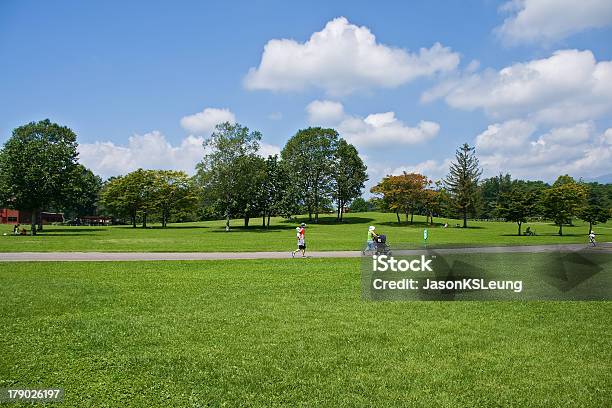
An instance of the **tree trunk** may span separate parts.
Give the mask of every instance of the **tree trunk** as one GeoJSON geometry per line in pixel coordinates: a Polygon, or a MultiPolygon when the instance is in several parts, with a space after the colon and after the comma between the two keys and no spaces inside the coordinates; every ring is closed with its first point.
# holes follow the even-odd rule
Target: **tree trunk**
{"type": "Polygon", "coordinates": [[[36,226],[38,217],[38,210],[36,209],[31,211],[31,233],[32,235],[36,235],[37,234],[37,230],[36,226]]]}
{"type": "Polygon", "coordinates": [[[521,222],[517,222],[518,226],[518,236],[521,236],[521,227],[522,223],[521,222]]]}
{"type": "Polygon", "coordinates": [[[559,228],[558,235],[561,236],[563,235],[562,227],[562,223],[559,223],[559,228]]]}
{"type": "Polygon", "coordinates": [[[268,213],[267,218],[267,226],[269,229],[270,223],[270,213],[268,213]]]}
{"type": "Polygon", "coordinates": [[[590,234],[592,230],[592,221],[589,221],[589,229],[588,234],[590,234]]]}
{"type": "Polygon", "coordinates": [[[147,211],[143,212],[143,217],[142,228],[147,228],[147,212],[145,212],[147,211]]]}
{"type": "Polygon", "coordinates": [[[230,218],[229,207],[226,211],[226,225],[225,230],[228,231],[230,230],[230,218]]]}
{"type": "Polygon", "coordinates": [[[345,204],[343,201],[342,204],[340,212],[340,219],[341,223],[343,221],[344,209],[345,204]]]}
{"type": "Polygon", "coordinates": [[[400,224],[401,224],[399,213],[399,212],[396,211],[397,223],[400,224]]]}
{"type": "Polygon", "coordinates": [[[411,215],[410,224],[413,224],[414,210],[411,210],[411,215]]]}
{"type": "Polygon", "coordinates": [[[464,211],[463,214],[463,228],[467,228],[467,211],[464,211]]]}
{"type": "Polygon", "coordinates": [[[42,212],[38,214],[37,221],[37,231],[43,231],[43,225],[42,212]]]}
{"type": "Polygon", "coordinates": [[[340,221],[341,216],[339,215],[341,214],[340,201],[338,201],[337,216],[337,221],[340,221]]]}
{"type": "Polygon", "coordinates": [[[249,222],[250,218],[249,216],[245,216],[244,219],[244,226],[247,227],[249,226],[249,222]]]}

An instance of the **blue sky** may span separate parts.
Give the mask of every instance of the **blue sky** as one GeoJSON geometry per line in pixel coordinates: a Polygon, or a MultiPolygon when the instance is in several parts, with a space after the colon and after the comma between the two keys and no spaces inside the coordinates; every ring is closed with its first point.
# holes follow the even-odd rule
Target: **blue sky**
{"type": "Polygon", "coordinates": [[[456,147],[465,141],[475,144],[487,176],[508,171],[520,177],[550,180],[562,173],[589,178],[612,172],[612,46],[612,8],[609,1],[590,0],[577,5],[567,0],[381,2],[229,2],[180,1],[176,2],[127,2],[13,1],[0,2],[0,141],[6,140],[15,126],[45,117],[70,127],[77,133],[83,162],[104,177],[141,167],[178,168],[190,171],[202,152],[199,146],[217,120],[231,119],[264,133],[265,152],[276,152],[296,130],[312,125],[333,126],[359,149],[369,167],[372,182],[388,173],[418,170],[435,179],[444,175],[456,147]]]}

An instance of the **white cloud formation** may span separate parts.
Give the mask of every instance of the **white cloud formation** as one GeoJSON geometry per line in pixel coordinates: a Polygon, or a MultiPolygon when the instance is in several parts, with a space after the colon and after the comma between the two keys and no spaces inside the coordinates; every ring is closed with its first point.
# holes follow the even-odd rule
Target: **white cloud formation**
{"type": "Polygon", "coordinates": [[[281,156],[280,155],[281,149],[279,146],[265,143],[260,143],[260,148],[257,154],[261,156],[261,157],[266,158],[270,155],[272,156],[277,155],[281,156]]]}
{"type": "Polygon", "coordinates": [[[273,112],[268,115],[268,118],[275,121],[280,120],[283,118],[283,114],[282,113],[277,111],[278,112],[273,112]]]}
{"type": "Polygon", "coordinates": [[[548,43],[565,38],[580,31],[593,28],[599,28],[612,25],[612,2],[608,0],[513,0],[504,4],[500,10],[512,13],[500,27],[496,28],[496,32],[506,43],[511,44],[534,42],[538,41],[548,43]]]}
{"type": "Polygon", "coordinates": [[[417,173],[422,174],[435,181],[443,179],[448,173],[451,162],[450,158],[442,160],[428,160],[412,165],[407,165],[398,167],[388,172],[388,174],[397,175],[404,173],[402,172],[411,173],[417,173]]]}
{"type": "Polygon", "coordinates": [[[194,173],[195,164],[201,160],[204,154],[203,137],[189,136],[181,141],[180,145],[174,146],[169,143],[163,134],[158,131],[153,131],[142,135],[135,134],[128,139],[127,145],[117,145],[112,142],[81,143],[78,147],[80,162],[95,173],[104,177],[114,176],[127,173],[139,168],[154,169],[183,170],[190,174],[194,173]]]}
{"type": "Polygon", "coordinates": [[[344,108],[342,103],[328,100],[315,100],[309,104],[306,108],[308,114],[309,122],[315,124],[333,124],[338,123],[345,117],[344,108]]]}
{"type": "Polygon", "coordinates": [[[259,66],[250,69],[244,80],[245,87],[252,90],[299,91],[311,87],[324,89],[330,94],[347,94],[357,90],[378,87],[393,88],[416,78],[454,70],[459,63],[460,56],[437,42],[430,48],[421,48],[418,53],[410,53],[402,49],[378,43],[368,27],[351,24],[345,17],[339,17],[328,22],[322,31],[313,33],[304,44],[291,39],[271,39],[265,46],[259,66]]]}
{"type": "Polygon", "coordinates": [[[205,108],[203,111],[192,115],[184,116],[180,121],[181,126],[186,130],[197,135],[208,134],[212,132],[217,124],[227,122],[234,123],[236,122],[235,115],[229,109],[205,108]]]}
{"type": "Polygon", "coordinates": [[[428,102],[442,97],[452,107],[467,110],[482,109],[490,116],[497,119],[502,119],[522,116],[536,122],[558,124],[594,119],[612,111],[612,61],[596,61],[591,51],[561,50],[547,58],[514,64],[498,71],[488,70],[447,81],[425,92],[421,98],[422,102],[428,102]]]}
{"type": "Polygon", "coordinates": [[[511,120],[506,122],[489,125],[487,129],[476,137],[476,148],[480,151],[505,150],[512,150],[521,149],[524,145],[526,141],[533,133],[536,129],[535,125],[529,122],[522,120],[511,120]]]}
{"type": "MultiPolygon", "coordinates": [[[[533,131],[529,132],[529,136],[525,137],[525,128],[506,123],[491,125],[489,129],[494,128],[505,129],[505,132],[491,133],[487,135],[489,144],[488,149],[483,149],[484,154],[477,148],[481,164],[487,176],[491,176],[496,174],[508,172],[515,177],[542,179],[552,181],[561,174],[569,174],[574,176],[587,178],[609,173],[612,159],[612,141],[607,136],[612,129],[605,130],[602,134],[598,134],[592,122],[582,122],[567,126],[554,128],[534,139],[530,137],[533,131]],[[509,149],[503,139],[511,133],[513,129],[524,134],[513,139],[513,148],[509,149]]],[[[486,131],[477,137],[477,146],[479,137],[488,132],[486,131]]]]}
{"type": "MultiPolygon", "coordinates": [[[[95,173],[105,178],[125,174],[139,168],[154,169],[183,170],[189,174],[194,174],[196,164],[201,161],[207,150],[203,146],[204,138],[191,135],[185,138],[177,145],[172,145],[160,131],[153,131],[142,135],[134,135],[128,139],[127,145],[118,145],[112,142],[81,143],[78,148],[80,162],[95,173]]],[[[263,157],[280,153],[280,147],[265,143],[260,143],[260,150],[258,154],[263,157]]]]}
{"type": "Polygon", "coordinates": [[[438,123],[427,121],[420,121],[416,127],[409,127],[395,117],[395,112],[373,113],[364,118],[358,116],[345,114],[342,103],[331,101],[321,101],[317,100],[312,102],[306,107],[309,123],[316,126],[332,126],[336,128],[342,137],[351,143],[361,147],[368,146],[395,147],[399,144],[416,144],[433,138],[438,134],[440,127],[438,123]]]}

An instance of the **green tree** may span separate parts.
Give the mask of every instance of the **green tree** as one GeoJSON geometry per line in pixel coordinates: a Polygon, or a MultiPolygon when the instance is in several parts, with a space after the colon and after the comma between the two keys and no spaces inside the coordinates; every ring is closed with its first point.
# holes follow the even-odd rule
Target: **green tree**
{"type": "Polygon", "coordinates": [[[336,190],[335,195],[335,199],[337,207],[337,219],[341,221],[343,219],[344,207],[354,199],[361,196],[361,192],[364,187],[368,177],[366,172],[367,168],[360,157],[355,147],[341,138],[338,143],[335,155],[336,157],[336,164],[334,170],[335,186],[336,190]]]}
{"type": "Polygon", "coordinates": [[[290,184],[293,191],[300,195],[302,201],[306,208],[309,215],[309,221],[313,220],[313,213],[315,216],[314,221],[318,222],[319,213],[325,201],[331,199],[335,187],[334,182],[335,155],[337,150],[338,134],[336,130],[317,127],[313,127],[300,130],[287,142],[281,153],[282,160],[286,162],[289,173],[290,184]]]}
{"type": "Polygon", "coordinates": [[[245,162],[244,157],[252,158],[256,156],[261,138],[261,133],[256,131],[250,131],[247,127],[227,122],[217,126],[211,137],[203,143],[210,151],[196,167],[196,180],[206,196],[206,201],[215,207],[220,209],[226,220],[226,230],[229,231],[231,217],[237,213],[244,213],[244,208],[240,208],[245,202],[245,191],[240,190],[239,185],[244,185],[244,180],[250,178],[250,171],[241,167],[245,162]],[[247,174],[240,174],[241,170],[247,174]]]}
{"type": "Polygon", "coordinates": [[[0,178],[3,184],[5,206],[31,212],[32,234],[36,234],[36,226],[37,220],[41,229],[40,213],[48,207],[61,207],[66,204],[68,187],[73,181],[71,176],[78,173],[75,169],[77,165],[77,145],[75,133],[67,127],[52,123],[48,119],[37,122],[33,122],[15,129],[0,153],[0,178]]]}
{"type": "Polygon", "coordinates": [[[576,216],[585,204],[587,196],[585,187],[574,182],[567,182],[563,181],[546,190],[543,190],[541,202],[545,216],[553,220],[559,227],[558,235],[563,235],[562,224],[570,223],[572,217],[576,216]]]}
{"type": "Polygon", "coordinates": [[[611,203],[607,196],[606,187],[596,183],[590,183],[585,185],[587,189],[587,198],[586,205],[580,210],[578,215],[580,219],[589,223],[589,234],[594,224],[601,223],[606,223],[610,219],[611,203]]]}
{"type": "Polygon", "coordinates": [[[369,205],[367,201],[362,197],[358,197],[352,201],[350,205],[350,211],[355,213],[360,212],[366,212],[370,211],[369,205]]]}
{"type": "Polygon", "coordinates": [[[263,187],[261,191],[262,195],[262,209],[261,213],[262,217],[262,226],[269,227],[271,215],[285,215],[292,212],[292,204],[287,200],[290,200],[289,193],[289,183],[286,168],[279,159],[278,155],[268,156],[265,162],[265,168],[266,174],[263,187]]]}
{"type": "Polygon", "coordinates": [[[68,188],[64,193],[67,198],[65,203],[61,209],[68,218],[75,218],[79,216],[96,214],[97,210],[97,205],[101,188],[103,184],[102,179],[91,171],[80,164],[74,167],[74,174],[70,176],[72,182],[64,187],[68,188]]]}
{"type": "Polygon", "coordinates": [[[512,182],[510,174],[504,174],[506,175],[498,174],[500,175],[483,180],[480,186],[481,198],[481,203],[480,214],[482,218],[493,218],[496,213],[497,205],[501,194],[511,191],[512,186],[512,182]]]}
{"type": "Polygon", "coordinates": [[[162,227],[165,228],[173,213],[184,212],[188,213],[194,210],[197,204],[198,192],[191,178],[184,171],[162,170],[158,170],[153,174],[155,175],[154,182],[155,207],[159,210],[162,227]]]}
{"type": "Polygon", "coordinates": [[[479,161],[475,154],[475,148],[471,147],[466,143],[456,150],[455,162],[451,163],[448,176],[445,181],[446,187],[454,207],[461,215],[463,219],[463,228],[467,228],[467,222],[468,214],[475,211],[477,206],[479,193],[478,184],[482,171],[479,166],[479,161]]]}
{"type": "Polygon", "coordinates": [[[498,200],[497,209],[497,214],[503,218],[510,222],[516,222],[518,227],[518,235],[521,236],[521,228],[523,223],[528,221],[526,219],[534,214],[538,200],[538,198],[535,192],[523,189],[516,186],[508,192],[501,193],[498,200]]]}

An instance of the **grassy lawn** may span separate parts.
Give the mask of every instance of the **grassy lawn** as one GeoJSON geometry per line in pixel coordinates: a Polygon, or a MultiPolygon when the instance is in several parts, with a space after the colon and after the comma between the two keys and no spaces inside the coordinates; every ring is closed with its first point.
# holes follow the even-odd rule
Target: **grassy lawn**
{"type": "MultiPolygon", "coordinates": [[[[612,304],[608,302],[367,302],[360,299],[359,259],[254,260],[246,261],[89,263],[0,263],[0,387],[65,387],[67,397],[61,407],[174,406],[242,405],[407,406],[547,406],[552,407],[607,406],[612,397],[612,304]]],[[[511,257],[531,257],[532,262],[538,254],[518,254],[511,257]]],[[[512,274],[512,262],[499,264],[512,274]]]]}
{"type": "MultiPolygon", "coordinates": [[[[225,233],[223,221],[175,224],[163,229],[158,226],[146,229],[124,226],[102,227],[67,227],[45,226],[45,231],[38,236],[11,236],[11,225],[0,225],[0,233],[8,236],[0,235],[0,252],[31,251],[143,251],[152,252],[271,251],[290,251],[295,247],[294,230],[297,223],[304,221],[308,223],[307,243],[310,250],[358,250],[364,246],[368,225],[377,225],[378,231],[386,234],[390,243],[419,247],[422,243],[424,218],[415,215],[415,225],[397,224],[395,214],[375,213],[347,214],[344,224],[335,223],[335,216],[324,216],[318,225],[308,222],[305,217],[292,222],[279,218],[274,219],[269,229],[260,227],[260,220],[254,219],[250,228],[243,229],[241,220],[234,220],[232,232],[225,233]]],[[[550,223],[527,223],[538,235],[533,237],[517,236],[516,224],[495,222],[470,222],[468,230],[454,227],[459,221],[438,218],[436,226],[428,226],[430,245],[460,244],[473,245],[524,245],[556,243],[587,243],[588,226],[577,220],[574,227],[565,226],[563,238],[557,235],[558,228],[550,223]],[[441,228],[446,221],[450,228],[441,228]]],[[[612,222],[594,227],[600,242],[612,241],[612,222]]]]}

